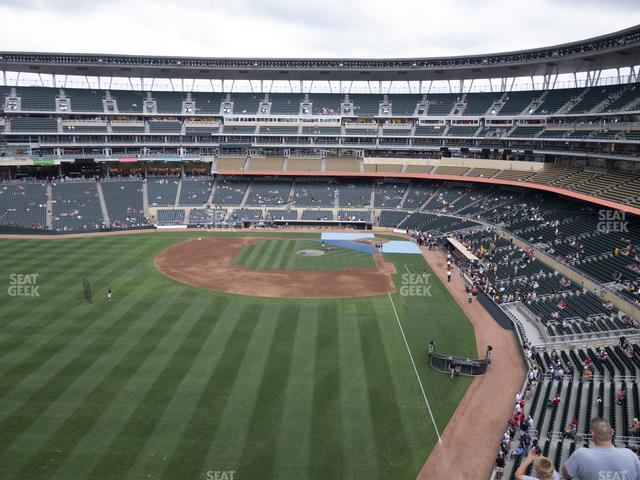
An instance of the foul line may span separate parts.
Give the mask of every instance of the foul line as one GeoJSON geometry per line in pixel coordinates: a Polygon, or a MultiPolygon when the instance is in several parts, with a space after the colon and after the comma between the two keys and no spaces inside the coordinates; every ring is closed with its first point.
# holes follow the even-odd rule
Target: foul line
{"type": "Polygon", "coordinates": [[[412,363],[415,374],[417,379],[426,405],[433,425],[435,429],[439,444],[442,443],[441,436],[437,426],[421,380],[417,370],[417,368],[411,352],[402,326],[395,306],[394,302],[390,293],[388,291],[388,296],[391,302],[397,322],[401,332],[406,348],[412,363]]]}

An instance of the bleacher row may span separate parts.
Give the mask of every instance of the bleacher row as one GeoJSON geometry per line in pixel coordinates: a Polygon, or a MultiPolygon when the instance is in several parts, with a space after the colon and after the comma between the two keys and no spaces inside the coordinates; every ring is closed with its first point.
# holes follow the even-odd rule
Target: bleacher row
{"type": "MultiPolygon", "coordinates": [[[[541,447],[542,455],[551,459],[558,471],[575,449],[581,447],[593,447],[589,427],[590,419],[600,417],[608,421],[615,431],[614,444],[619,447],[638,449],[640,442],[640,434],[636,419],[640,418],[640,396],[638,382],[640,371],[640,349],[637,344],[626,342],[624,346],[618,345],[564,349],[557,351],[535,351],[527,350],[531,367],[540,372],[538,380],[531,382],[524,394],[524,417],[532,419],[533,426],[525,433],[541,447]],[[550,406],[550,400],[557,396],[559,400],[558,406],[550,406]]],[[[515,433],[508,441],[502,440],[501,445],[500,463],[506,465],[496,469],[494,479],[515,479],[515,472],[524,457],[515,453],[525,436],[516,425],[515,433]]]]}
{"type": "Polygon", "coordinates": [[[456,114],[462,116],[537,114],[569,113],[574,114],[593,112],[620,111],[632,106],[638,95],[638,84],[624,84],[619,85],[549,90],[454,94],[354,94],[346,95],[319,93],[272,93],[268,94],[244,93],[140,91],[37,87],[3,87],[0,105],[7,111],[82,113],[105,113],[111,111],[118,113],[202,114],[289,115],[337,115],[370,117],[379,115],[410,116],[420,115],[437,116],[456,114]],[[8,98],[18,98],[20,108],[10,103],[8,98]]]}
{"type": "Polygon", "coordinates": [[[605,331],[623,331],[633,327],[634,322],[615,308],[613,304],[602,299],[590,292],[582,291],[581,287],[548,267],[528,252],[523,250],[499,237],[494,230],[477,229],[472,231],[460,232],[453,235],[480,259],[481,265],[473,267],[471,276],[476,287],[488,294],[497,304],[517,302],[530,311],[530,317],[535,318],[539,328],[545,329],[548,338],[568,335],[589,334],[605,331]]]}

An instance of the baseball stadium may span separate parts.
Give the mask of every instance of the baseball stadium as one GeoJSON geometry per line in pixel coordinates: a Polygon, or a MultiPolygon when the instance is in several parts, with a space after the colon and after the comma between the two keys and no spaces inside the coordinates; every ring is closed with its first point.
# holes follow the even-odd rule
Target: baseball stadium
{"type": "Polygon", "coordinates": [[[528,464],[531,451],[548,458],[557,472],[571,472],[572,454],[601,445],[592,420],[599,417],[613,429],[610,442],[618,450],[638,453],[640,434],[640,25],[599,36],[531,49],[447,57],[397,58],[249,58],[0,51],[0,430],[0,479],[444,479],[507,480],[540,471],[542,462],[528,464]]]}

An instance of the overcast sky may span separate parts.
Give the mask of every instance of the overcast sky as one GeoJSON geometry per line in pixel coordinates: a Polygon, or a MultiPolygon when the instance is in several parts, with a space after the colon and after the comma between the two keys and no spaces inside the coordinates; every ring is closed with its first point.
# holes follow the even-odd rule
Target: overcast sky
{"type": "Polygon", "coordinates": [[[202,56],[281,57],[402,57],[443,56],[504,51],[543,46],[587,38],[626,28],[640,23],[640,0],[438,0],[218,0],[214,1],[200,0],[0,0],[0,50],[78,52],[202,56]]]}

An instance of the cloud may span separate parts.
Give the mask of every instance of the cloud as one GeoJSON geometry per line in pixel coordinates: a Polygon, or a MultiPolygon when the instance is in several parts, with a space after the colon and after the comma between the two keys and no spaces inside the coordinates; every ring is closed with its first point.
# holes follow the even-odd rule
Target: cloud
{"type": "Polygon", "coordinates": [[[604,34],[640,23],[640,1],[616,0],[606,3],[593,0],[538,0],[534,2],[516,2],[504,0],[430,2],[422,0],[391,2],[387,0],[324,0],[318,3],[299,0],[166,0],[162,2],[114,0],[91,2],[84,0],[0,0],[0,17],[4,20],[0,33],[0,44],[4,50],[45,51],[198,56],[287,57],[412,57],[445,56],[496,52],[552,45],[604,34]]]}

